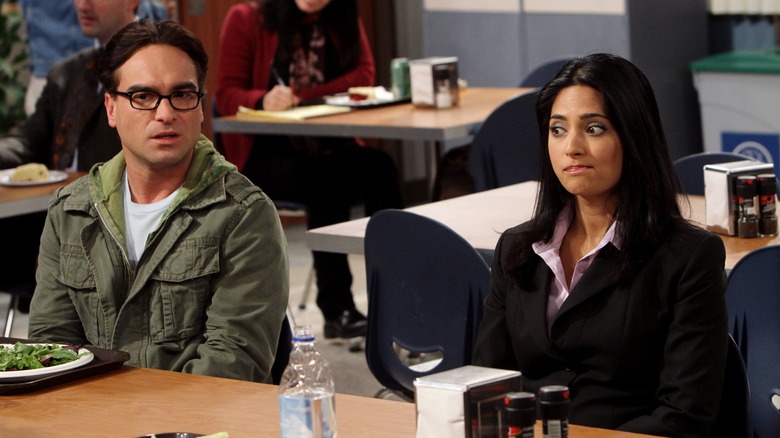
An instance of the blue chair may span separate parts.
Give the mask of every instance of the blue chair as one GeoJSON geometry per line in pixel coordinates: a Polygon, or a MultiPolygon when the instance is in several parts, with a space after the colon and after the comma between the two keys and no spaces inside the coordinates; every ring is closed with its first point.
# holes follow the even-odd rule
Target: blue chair
{"type": "Polygon", "coordinates": [[[523,78],[520,83],[519,87],[530,87],[539,88],[544,86],[553,79],[564,65],[573,59],[573,57],[569,56],[549,60],[531,69],[523,78]]]}
{"type": "MultiPolygon", "coordinates": [[[[482,304],[489,290],[490,270],[476,250],[458,234],[438,221],[406,211],[389,209],[374,214],[368,222],[365,235],[365,256],[368,296],[367,330],[365,351],[368,367],[380,384],[403,399],[412,400],[414,391],[413,380],[418,377],[470,364],[482,311],[482,304]],[[399,351],[407,352],[411,355],[430,355],[440,357],[440,362],[429,362],[425,368],[408,366],[399,356],[399,351]]],[[[386,391],[379,391],[378,397],[386,391]]]]}
{"type": "Polygon", "coordinates": [[[694,195],[704,195],[704,177],[703,166],[709,164],[716,164],[737,161],[750,160],[752,158],[731,152],[701,152],[682,157],[674,161],[674,165],[679,178],[683,186],[684,193],[694,195]]]}
{"type": "Polygon", "coordinates": [[[504,102],[490,114],[480,128],[472,143],[469,155],[469,168],[474,180],[476,192],[483,191],[539,178],[539,159],[540,135],[535,110],[536,92],[530,92],[512,98],[504,102]]]}
{"type": "Polygon", "coordinates": [[[780,437],[780,389],[780,289],[780,245],[772,245],[752,251],[740,260],[730,272],[726,289],[726,300],[730,317],[731,333],[738,345],[746,366],[748,378],[750,385],[752,426],[755,437],[780,437]]]}
{"type": "Polygon", "coordinates": [[[728,351],[724,384],[721,400],[720,411],[713,428],[712,438],[752,438],[753,434],[750,413],[750,391],[746,369],[738,346],[733,338],[729,334],[728,339],[728,351]]]}

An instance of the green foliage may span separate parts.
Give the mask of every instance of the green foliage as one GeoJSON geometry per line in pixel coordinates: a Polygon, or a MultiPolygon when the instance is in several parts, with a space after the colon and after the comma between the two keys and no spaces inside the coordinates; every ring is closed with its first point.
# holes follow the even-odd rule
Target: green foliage
{"type": "Polygon", "coordinates": [[[17,123],[25,118],[24,105],[26,85],[22,83],[20,76],[27,67],[28,56],[26,50],[25,41],[21,34],[23,21],[19,8],[9,7],[8,1],[0,0],[0,46],[0,135],[4,135],[17,123]]]}

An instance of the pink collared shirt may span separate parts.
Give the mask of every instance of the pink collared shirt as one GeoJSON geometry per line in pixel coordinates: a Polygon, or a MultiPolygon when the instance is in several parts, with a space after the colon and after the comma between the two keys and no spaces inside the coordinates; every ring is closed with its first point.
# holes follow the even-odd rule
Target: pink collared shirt
{"type": "Polygon", "coordinates": [[[553,236],[550,242],[536,242],[532,244],[532,248],[537,255],[542,258],[554,274],[549,290],[546,317],[548,333],[555,317],[560,308],[578,282],[587,270],[600,251],[607,243],[611,243],[619,249],[619,239],[615,236],[616,222],[615,220],[597,245],[577,262],[570,283],[566,279],[559,251],[564,237],[571,223],[571,207],[569,203],[560,213],[557,219],[553,236]]]}

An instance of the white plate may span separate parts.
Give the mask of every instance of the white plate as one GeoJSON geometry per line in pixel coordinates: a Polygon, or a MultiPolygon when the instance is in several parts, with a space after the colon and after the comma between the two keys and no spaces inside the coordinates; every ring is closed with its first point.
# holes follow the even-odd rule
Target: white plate
{"type": "Polygon", "coordinates": [[[9,180],[15,169],[7,169],[5,170],[0,170],[0,185],[9,186],[32,186],[48,184],[59,182],[65,180],[68,176],[66,172],[53,170],[49,170],[49,178],[44,180],[32,181],[24,181],[18,182],[9,180]]]}
{"type": "MultiPolygon", "coordinates": [[[[0,371],[0,383],[7,383],[31,380],[60,372],[69,370],[80,367],[89,363],[94,359],[94,354],[85,348],[79,349],[78,354],[87,353],[86,355],[67,363],[38,369],[11,371],[0,371]]],[[[0,344],[0,346],[8,348],[13,348],[14,344],[0,344]]]]}
{"type": "Polygon", "coordinates": [[[410,99],[397,99],[393,98],[389,99],[375,99],[351,100],[348,94],[347,93],[330,96],[326,96],[324,99],[326,104],[337,106],[344,106],[356,108],[370,108],[393,104],[408,102],[410,99]]]}

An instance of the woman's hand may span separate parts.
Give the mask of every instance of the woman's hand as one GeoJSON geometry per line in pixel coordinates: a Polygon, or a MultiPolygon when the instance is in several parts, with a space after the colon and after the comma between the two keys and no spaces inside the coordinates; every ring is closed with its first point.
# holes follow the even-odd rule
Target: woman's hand
{"type": "Polygon", "coordinates": [[[299,98],[293,94],[293,90],[289,87],[281,85],[275,85],[263,98],[263,109],[271,111],[281,111],[289,109],[297,105],[299,101],[299,98]]]}

